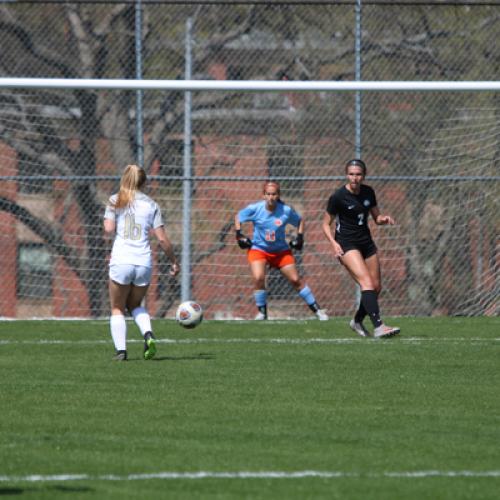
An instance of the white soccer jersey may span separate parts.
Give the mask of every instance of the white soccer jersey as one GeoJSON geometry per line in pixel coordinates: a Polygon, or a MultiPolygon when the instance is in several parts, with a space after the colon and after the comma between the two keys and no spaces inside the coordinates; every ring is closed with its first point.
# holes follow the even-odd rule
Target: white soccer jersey
{"type": "Polygon", "coordinates": [[[163,225],[163,222],[160,209],[156,202],[146,195],[140,192],[137,192],[133,203],[129,206],[119,209],[114,209],[113,202],[118,198],[116,194],[111,196],[104,215],[106,219],[114,220],[116,225],[116,233],[111,256],[110,265],[117,264],[133,264],[143,266],[151,266],[152,262],[149,235],[150,229],[155,229],[163,225]]]}

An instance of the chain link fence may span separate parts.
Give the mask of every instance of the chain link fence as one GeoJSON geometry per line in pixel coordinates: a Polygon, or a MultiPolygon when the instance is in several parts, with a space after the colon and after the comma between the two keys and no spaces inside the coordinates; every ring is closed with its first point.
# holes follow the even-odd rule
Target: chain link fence
{"type": "MultiPolygon", "coordinates": [[[[343,164],[360,150],[368,166],[367,183],[375,188],[381,209],[397,218],[397,226],[373,229],[383,268],[382,308],[385,315],[498,314],[499,269],[500,115],[499,96],[493,92],[363,92],[357,108],[354,93],[192,92],[192,188],[190,262],[190,288],[193,297],[204,305],[208,318],[253,317],[252,284],[245,255],[235,246],[232,223],[236,211],[261,197],[262,178],[281,179],[283,198],[306,217],[306,247],[296,260],[321,305],[335,315],[351,315],[355,298],[353,283],[332,256],[320,227],[328,196],[342,184],[343,164]]],[[[366,2],[356,17],[356,2],[322,3],[160,3],[146,2],[0,3],[0,77],[115,78],[135,79],[137,75],[137,19],[140,12],[142,78],[147,79],[185,79],[187,44],[191,45],[192,79],[263,80],[352,80],[356,78],[356,33],[360,33],[360,67],[362,80],[496,80],[500,72],[500,52],[495,48],[500,26],[500,5],[428,2],[397,4],[366,2]]],[[[111,246],[102,233],[104,202],[115,189],[123,167],[138,160],[137,123],[140,112],[144,134],[143,162],[150,176],[150,193],[159,203],[178,254],[182,254],[185,93],[177,91],[29,90],[0,88],[0,248],[4,277],[0,300],[0,317],[98,317],[108,315],[106,260],[111,246]]],[[[158,255],[147,305],[156,317],[171,316],[181,294],[179,283],[168,277],[168,264],[158,255]]],[[[307,309],[279,274],[271,273],[268,281],[271,317],[306,317],[307,309]]]]}

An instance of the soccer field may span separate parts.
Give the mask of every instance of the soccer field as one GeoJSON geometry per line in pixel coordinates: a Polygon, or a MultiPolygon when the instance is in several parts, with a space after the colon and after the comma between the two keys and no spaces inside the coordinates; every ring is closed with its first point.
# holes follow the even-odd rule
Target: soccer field
{"type": "Polygon", "coordinates": [[[33,498],[164,498],[193,498],[464,499],[498,499],[500,484],[500,318],[474,318],[399,318],[388,322],[402,327],[402,336],[385,340],[359,339],[348,328],[346,319],[293,322],[206,322],[194,330],[184,330],[171,321],[154,321],[155,332],[159,340],[157,357],[151,361],[142,360],[142,343],[135,325],[129,323],[129,362],[116,362],[106,321],[21,321],[0,323],[1,374],[0,461],[0,495],[33,498]]]}

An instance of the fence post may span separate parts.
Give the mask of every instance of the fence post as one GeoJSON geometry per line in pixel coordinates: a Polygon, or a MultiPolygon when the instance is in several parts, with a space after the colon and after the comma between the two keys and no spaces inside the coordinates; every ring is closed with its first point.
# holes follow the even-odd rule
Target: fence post
{"type": "MultiPolygon", "coordinates": [[[[362,0],[356,0],[355,9],[355,81],[360,82],[362,77],[361,72],[361,40],[362,36],[361,19],[362,0]]],[[[355,96],[355,154],[357,158],[361,158],[361,144],[362,124],[361,91],[356,91],[355,96]]]]}
{"type": "MultiPolygon", "coordinates": [[[[355,78],[357,82],[361,81],[361,49],[362,51],[361,42],[362,35],[361,20],[362,0],[356,0],[355,9],[355,78]]],[[[362,147],[361,143],[362,137],[362,113],[361,92],[356,90],[355,97],[355,156],[360,159],[362,155],[362,147]]],[[[361,291],[359,285],[356,285],[355,290],[355,308],[358,309],[361,299],[361,291]]]]}
{"type": "MultiPolygon", "coordinates": [[[[144,149],[143,126],[143,90],[139,88],[136,92],[136,154],[138,166],[144,167],[144,149]]],[[[135,9],[135,49],[136,55],[136,80],[142,80],[142,9],[141,0],[136,0],[135,9]]]]}
{"type": "MultiPolygon", "coordinates": [[[[183,161],[184,169],[183,192],[183,228],[182,247],[181,270],[182,274],[181,283],[181,300],[184,301],[191,299],[191,196],[192,188],[191,147],[192,136],[191,117],[191,91],[187,90],[185,94],[184,119],[184,146],[183,161]]],[[[192,19],[188,18],[186,23],[185,56],[185,80],[191,80],[192,72],[191,38],[192,36],[192,19]]]]}

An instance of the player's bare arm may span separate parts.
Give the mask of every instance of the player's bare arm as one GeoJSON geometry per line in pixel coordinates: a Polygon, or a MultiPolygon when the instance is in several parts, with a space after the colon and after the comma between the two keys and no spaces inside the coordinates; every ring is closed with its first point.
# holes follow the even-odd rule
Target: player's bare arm
{"type": "Polygon", "coordinates": [[[301,219],[297,228],[297,233],[296,237],[289,242],[289,247],[293,250],[299,251],[303,249],[304,241],[304,234],[305,226],[304,219],[301,219]]]}
{"type": "Polygon", "coordinates": [[[238,212],[235,216],[235,232],[236,240],[238,244],[241,249],[247,249],[251,248],[252,244],[251,240],[242,233],[241,228],[241,224],[238,212]]]}
{"type": "Polygon", "coordinates": [[[158,240],[160,246],[167,256],[172,263],[170,273],[172,276],[176,276],[180,271],[180,267],[178,263],[177,259],[174,253],[172,244],[167,235],[164,226],[159,227],[154,229],[153,232],[158,240]]]}
{"type": "Polygon", "coordinates": [[[305,229],[305,223],[303,217],[300,221],[299,225],[297,230],[298,234],[302,234],[303,236],[305,229]]]}
{"type": "Polygon", "coordinates": [[[342,248],[337,242],[334,237],[332,233],[331,226],[334,221],[332,215],[327,212],[325,212],[323,220],[322,227],[323,232],[328,240],[332,244],[333,252],[335,257],[341,257],[344,253],[342,248]]]}
{"type": "Polygon", "coordinates": [[[387,215],[380,214],[378,207],[374,207],[370,209],[370,214],[372,215],[374,222],[378,225],[394,225],[395,223],[394,219],[391,216],[387,215]]]}
{"type": "Polygon", "coordinates": [[[110,235],[115,233],[116,225],[116,224],[114,220],[105,218],[104,221],[104,230],[106,234],[110,235]]]}
{"type": "Polygon", "coordinates": [[[234,221],[235,220],[234,224],[235,226],[235,230],[237,231],[241,230],[241,225],[238,214],[237,215],[236,213],[234,221]]]}

